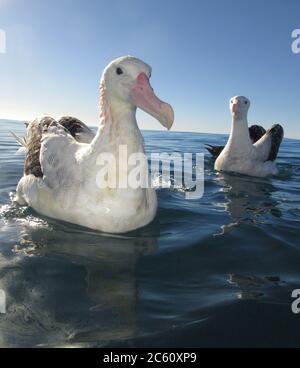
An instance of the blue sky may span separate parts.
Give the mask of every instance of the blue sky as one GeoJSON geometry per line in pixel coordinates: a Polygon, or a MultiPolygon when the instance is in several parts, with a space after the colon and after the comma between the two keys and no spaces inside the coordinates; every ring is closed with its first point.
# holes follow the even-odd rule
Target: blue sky
{"type": "MultiPolygon", "coordinates": [[[[233,95],[242,94],[250,98],[252,103],[248,121],[268,126],[275,122],[283,123],[288,137],[300,138],[300,56],[291,52],[291,33],[296,28],[300,28],[300,2],[296,0],[153,0],[93,0],[87,1],[71,0],[0,0],[0,29],[5,30],[7,39],[7,54],[0,54],[0,118],[29,119],[45,113],[58,118],[62,115],[73,115],[92,125],[98,125],[99,107],[98,85],[101,73],[106,64],[118,56],[131,54],[144,60],[153,67],[152,84],[158,96],[171,103],[175,111],[174,130],[227,133],[230,126],[230,115],[228,109],[228,100],[233,95]]],[[[160,129],[160,124],[146,114],[138,112],[139,126],[144,129],[160,129]]]]}

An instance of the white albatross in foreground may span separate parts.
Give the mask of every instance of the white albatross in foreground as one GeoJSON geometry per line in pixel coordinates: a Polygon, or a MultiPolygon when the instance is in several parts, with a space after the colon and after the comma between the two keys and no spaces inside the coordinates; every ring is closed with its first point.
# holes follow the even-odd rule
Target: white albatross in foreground
{"type": "Polygon", "coordinates": [[[49,117],[38,118],[29,124],[26,137],[22,142],[26,147],[26,154],[24,175],[17,186],[16,201],[22,205],[28,205],[38,212],[46,216],[105,232],[116,233],[124,233],[145,226],[154,219],[157,209],[157,199],[155,191],[150,187],[113,187],[101,188],[96,180],[101,168],[98,161],[103,153],[111,155],[116,159],[116,175],[129,176],[128,168],[119,155],[119,146],[127,147],[128,156],[133,153],[144,154],[144,142],[136,120],[136,108],[139,107],[153,116],[169,130],[173,124],[174,116],[171,106],[163,102],[156,97],[150,84],[151,68],[139,59],[130,56],[118,58],[107,66],[102,75],[100,91],[101,124],[96,135],[78,119],[67,117],[57,121],[49,117]]]}
{"type": "Polygon", "coordinates": [[[225,147],[215,161],[215,170],[239,173],[251,176],[263,177],[271,175],[276,175],[278,172],[275,162],[282,139],[284,134],[283,129],[279,124],[273,125],[258,141],[253,144],[249,135],[247,115],[250,105],[250,101],[246,97],[240,96],[235,96],[230,101],[230,108],[232,115],[232,124],[230,136],[225,147]]]}

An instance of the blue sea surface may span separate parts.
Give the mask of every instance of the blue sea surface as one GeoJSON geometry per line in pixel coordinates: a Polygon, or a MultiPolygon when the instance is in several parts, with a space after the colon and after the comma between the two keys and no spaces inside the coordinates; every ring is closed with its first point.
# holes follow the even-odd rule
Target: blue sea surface
{"type": "MultiPolygon", "coordinates": [[[[300,315],[292,312],[292,291],[300,287],[300,141],[289,139],[283,141],[278,157],[279,175],[272,178],[261,178],[215,173],[210,155],[205,154],[205,192],[202,198],[186,200],[184,187],[157,189],[159,208],[155,221],[145,228],[123,235],[104,234],[41,216],[29,208],[15,205],[11,199],[23,170],[24,155],[16,153],[18,146],[8,130],[23,136],[25,129],[22,123],[2,120],[0,124],[0,288],[6,292],[6,314],[0,314],[0,347],[254,347],[300,347],[300,315]]],[[[147,152],[205,152],[204,145],[226,143],[226,136],[210,134],[145,131],[144,135],[147,152]]]]}

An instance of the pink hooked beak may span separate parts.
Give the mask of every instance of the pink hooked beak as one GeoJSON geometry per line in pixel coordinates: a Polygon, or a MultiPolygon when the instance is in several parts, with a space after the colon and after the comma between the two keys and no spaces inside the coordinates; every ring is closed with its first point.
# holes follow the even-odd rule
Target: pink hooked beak
{"type": "Polygon", "coordinates": [[[172,127],[174,119],[174,113],[172,107],[168,104],[162,101],[155,95],[153,90],[150,84],[148,76],[144,73],[140,73],[137,78],[135,83],[132,89],[132,94],[135,104],[140,108],[146,112],[150,114],[160,122],[164,126],[169,130],[172,127]]]}

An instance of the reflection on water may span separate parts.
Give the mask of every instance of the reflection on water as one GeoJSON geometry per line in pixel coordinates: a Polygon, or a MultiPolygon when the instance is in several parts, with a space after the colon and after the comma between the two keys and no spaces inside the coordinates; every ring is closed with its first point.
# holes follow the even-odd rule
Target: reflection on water
{"type": "Polygon", "coordinates": [[[229,282],[237,286],[240,289],[237,293],[237,299],[257,299],[265,295],[265,290],[270,287],[275,289],[281,286],[281,282],[280,277],[274,276],[264,277],[248,276],[236,274],[229,274],[229,282]]]}
{"type": "MultiPolygon", "coordinates": [[[[7,318],[0,321],[2,346],[9,346],[13,343],[15,336],[26,344],[43,345],[77,345],[97,342],[99,344],[112,340],[121,340],[133,337],[137,334],[136,314],[139,292],[136,276],[136,265],[140,256],[155,251],[157,244],[156,230],[151,228],[131,236],[117,236],[103,235],[71,225],[52,222],[40,219],[33,214],[27,214],[26,216],[17,218],[18,226],[18,243],[13,246],[15,256],[11,262],[11,256],[1,258],[1,288],[5,290],[8,297],[7,318]]],[[[10,217],[12,210],[7,208],[5,219],[8,227],[12,225],[10,217]]],[[[25,210],[15,208],[21,214],[25,210]]]]}
{"type": "Polygon", "coordinates": [[[232,223],[222,226],[223,231],[229,230],[232,226],[236,226],[243,222],[252,222],[253,224],[266,223],[271,216],[271,222],[273,217],[281,218],[281,212],[277,205],[278,205],[277,201],[273,198],[272,193],[276,192],[276,188],[272,184],[269,178],[254,178],[231,173],[217,173],[217,181],[221,187],[221,190],[224,195],[225,200],[224,205],[225,209],[230,215],[232,219],[232,223]]]}

